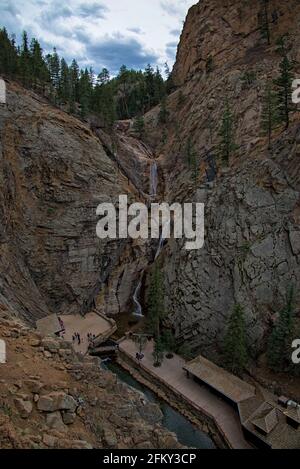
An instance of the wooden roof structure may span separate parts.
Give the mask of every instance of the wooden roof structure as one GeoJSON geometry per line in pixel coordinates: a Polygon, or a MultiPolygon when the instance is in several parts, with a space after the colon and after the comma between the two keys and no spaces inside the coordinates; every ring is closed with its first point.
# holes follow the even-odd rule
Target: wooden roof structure
{"type": "Polygon", "coordinates": [[[277,413],[277,409],[267,402],[264,402],[257,410],[255,414],[252,417],[251,421],[255,427],[262,431],[266,434],[269,434],[276,426],[279,422],[277,413]]]}
{"type": "Polygon", "coordinates": [[[185,365],[183,370],[185,370],[236,404],[252,397],[255,395],[255,387],[243,381],[239,378],[213,363],[202,356],[199,356],[185,365]]]}

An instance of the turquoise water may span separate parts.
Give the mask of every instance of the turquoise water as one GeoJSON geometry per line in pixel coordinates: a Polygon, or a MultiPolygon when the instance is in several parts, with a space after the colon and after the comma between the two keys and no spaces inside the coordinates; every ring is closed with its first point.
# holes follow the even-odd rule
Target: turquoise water
{"type": "Polygon", "coordinates": [[[160,406],[163,414],[163,418],[162,425],[170,431],[175,433],[179,442],[186,446],[199,449],[214,449],[216,448],[210,437],[205,433],[199,430],[194,426],[182,415],[171,407],[164,401],[160,400],[153,392],[133,378],[130,374],[114,362],[110,361],[102,365],[117,375],[119,379],[134,388],[144,393],[148,400],[155,403],[160,406]]]}

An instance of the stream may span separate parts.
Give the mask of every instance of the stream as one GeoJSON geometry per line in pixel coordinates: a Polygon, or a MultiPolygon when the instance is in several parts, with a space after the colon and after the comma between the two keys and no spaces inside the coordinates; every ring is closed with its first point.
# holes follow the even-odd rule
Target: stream
{"type": "Polygon", "coordinates": [[[117,375],[119,379],[135,389],[143,393],[149,401],[153,402],[161,408],[163,415],[162,425],[170,431],[175,433],[179,442],[183,445],[188,447],[200,449],[216,449],[215,445],[209,436],[205,433],[199,430],[194,426],[182,415],[156,396],[153,392],[133,378],[130,374],[114,362],[111,361],[102,363],[102,366],[117,375]]]}

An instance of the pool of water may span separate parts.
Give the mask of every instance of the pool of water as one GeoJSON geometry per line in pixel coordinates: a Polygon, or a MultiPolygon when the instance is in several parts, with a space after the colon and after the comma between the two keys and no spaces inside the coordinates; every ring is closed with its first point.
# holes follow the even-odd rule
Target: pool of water
{"type": "Polygon", "coordinates": [[[216,448],[213,442],[209,436],[195,427],[182,415],[171,407],[164,401],[158,398],[153,392],[133,378],[131,375],[117,364],[111,361],[103,363],[103,366],[117,375],[121,381],[142,392],[146,396],[148,400],[155,403],[160,406],[163,414],[163,418],[162,425],[170,431],[175,433],[179,442],[186,446],[199,449],[214,449],[216,448]]]}

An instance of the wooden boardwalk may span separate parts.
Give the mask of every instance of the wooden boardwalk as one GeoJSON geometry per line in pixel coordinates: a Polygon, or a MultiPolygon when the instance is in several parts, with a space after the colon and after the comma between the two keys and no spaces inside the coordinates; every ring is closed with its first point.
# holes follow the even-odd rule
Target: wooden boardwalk
{"type": "MultiPolygon", "coordinates": [[[[152,355],[153,349],[153,343],[148,341],[146,348],[143,352],[145,356],[141,364],[144,369],[148,371],[168,386],[174,389],[179,393],[189,402],[193,403],[198,409],[202,409],[204,414],[209,415],[215,422],[233,449],[250,449],[251,447],[244,438],[238,413],[231,405],[211,392],[206,386],[196,383],[193,379],[188,379],[183,369],[186,362],[180,357],[176,355],[170,360],[165,360],[160,368],[153,367],[153,359],[152,355]]],[[[126,339],[120,343],[120,351],[130,356],[130,358],[136,361],[136,354],[137,350],[136,345],[132,340],[126,339]]]]}

